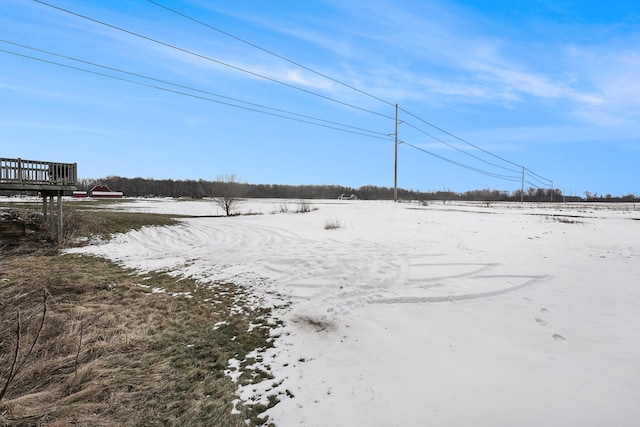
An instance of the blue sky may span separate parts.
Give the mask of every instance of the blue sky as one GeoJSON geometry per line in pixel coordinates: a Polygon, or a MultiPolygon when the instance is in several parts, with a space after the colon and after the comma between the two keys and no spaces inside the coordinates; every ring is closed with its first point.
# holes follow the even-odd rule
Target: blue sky
{"type": "Polygon", "coordinates": [[[120,1],[60,0],[1,0],[0,13],[0,157],[77,162],[81,178],[110,176],[212,180],[222,174],[234,173],[244,182],[268,184],[324,184],[393,186],[395,105],[399,105],[398,187],[419,190],[519,189],[524,165],[526,187],[552,185],[567,194],[640,194],[640,20],[640,5],[637,1],[531,0],[496,1],[354,0],[265,1],[231,0],[124,0],[120,1]],[[108,27],[77,15],[108,23],[108,27]]]}

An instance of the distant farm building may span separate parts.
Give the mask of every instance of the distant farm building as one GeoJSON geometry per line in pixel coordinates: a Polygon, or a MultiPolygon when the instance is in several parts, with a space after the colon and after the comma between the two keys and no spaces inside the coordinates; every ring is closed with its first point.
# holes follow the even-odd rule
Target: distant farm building
{"type": "Polygon", "coordinates": [[[124,193],[110,190],[107,186],[95,186],[89,191],[73,191],[73,197],[78,198],[84,198],[88,197],[95,198],[122,198],[124,193]]]}
{"type": "Polygon", "coordinates": [[[358,199],[356,195],[354,194],[349,195],[345,194],[341,194],[338,199],[341,200],[356,200],[358,199]]]}

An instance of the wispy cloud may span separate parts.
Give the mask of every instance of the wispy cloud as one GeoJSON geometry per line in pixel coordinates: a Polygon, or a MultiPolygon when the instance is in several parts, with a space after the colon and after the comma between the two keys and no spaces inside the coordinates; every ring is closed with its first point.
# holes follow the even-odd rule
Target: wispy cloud
{"type": "MultiPolygon", "coordinates": [[[[502,36],[500,26],[510,24],[493,22],[490,18],[448,2],[413,3],[411,8],[388,0],[373,0],[365,3],[327,0],[328,15],[302,15],[295,21],[249,13],[234,13],[233,18],[281,36],[286,44],[264,47],[382,98],[394,101],[412,100],[443,105],[489,103],[501,108],[516,108],[530,104],[551,103],[576,120],[609,126],[626,123],[637,118],[640,111],[640,79],[637,74],[640,64],[640,56],[635,49],[621,49],[619,44],[608,44],[606,40],[595,46],[573,44],[568,49],[566,43],[526,39],[526,34],[515,40],[502,36]],[[302,55],[307,50],[313,50],[316,55],[302,55]]],[[[172,67],[174,72],[197,76],[197,68],[240,78],[259,79],[258,74],[293,85],[346,97],[357,96],[344,87],[311,72],[234,41],[226,50],[223,43],[216,44],[215,57],[230,67],[160,47],[154,48],[158,55],[171,58],[163,67],[172,67]],[[248,70],[256,74],[243,73],[232,67],[248,70]]],[[[519,31],[511,27],[508,32],[519,31]]]]}
{"type": "MultiPolygon", "coordinates": [[[[635,124],[640,116],[640,53],[636,50],[632,50],[625,47],[618,48],[617,43],[613,46],[604,45],[590,48],[573,46],[568,50],[568,54],[577,67],[583,70],[579,77],[581,84],[593,88],[599,95],[600,102],[595,104],[585,103],[576,107],[573,113],[579,119],[590,121],[605,126],[618,126],[628,124],[635,124]]],[[[640,45],[637,41],[630,44],[640,45]]]]}
{"type": "Polygon", "coordinates": [[[640,111],[640,57],[637,49],[628,49],[623,45],[638,46],[638,34],[632,34],[626,42],[604,40],[598,45],[575,45],[568,50],[564,41],[552,42],[524,38],[514,41],[488,33],[480,26],[472,24],[487,18],[477,18],[470,12],[458,8],[439,13],[425,17],[416,16],[384,2],[377,2],[381,7],[377,15],[384,15],[389,27],[384,32],[395,34],[390,38],[395,42],[403,39],[409,42],[397,44],[397,49],[406,52],[407,56],[402,73],[406,78],[401,80],[390,77],[395,84],[405,82],[413,87],[422,86],[422,92],[448,96],[450,102],[461,103],[494,102],[512,106],[552,102],[566,114],[579,120],[604,125],[623,124],[637,118],[640,111]]]}
{"type": "Polygon", "coordinates": [[[79,134],[110,135],[117,134],[105,128],[80,126],[56,122],[48,122],[41,120],[26,121],[22,120],[0,120],[0,126],[4,128],[19,128],[32,130],[37,129],[48,131],[61,132],[71,132],[79,134]]]}
{"type": "Polygon", "coordinates": [[[504,126],[464,133],[462,136],[467,140],[476,141],[482,146],[488,149],[498,149],[510,151],[526,151],[530,147],[547,145],[554,146],[570,144],[578,145],[586,143],[605,143],[604,141],[617,144],[626,145],[630,143],[635,143],[636,136],[640,131],[640,124],[629,127],[620,127],[612,129],[599,126],[595,123],[589,125],[577,123],[573,124],[563,123],[559,124],[518,126],[504,126]]]}

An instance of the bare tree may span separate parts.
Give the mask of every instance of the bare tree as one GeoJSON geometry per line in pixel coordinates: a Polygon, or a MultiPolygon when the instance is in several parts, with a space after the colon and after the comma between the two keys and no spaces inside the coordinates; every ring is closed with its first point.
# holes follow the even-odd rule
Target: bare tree
{"type": "Polygon", "coordinates": [[[216,193],[219,195],[212,197],[217,206],[218,206],[225,211],[226,216],[232,216],[234,208],[241,200],[242,185],[238,182],[235,174],[228,174],[224,175],[218,175],[216,182],[216,193]]]}

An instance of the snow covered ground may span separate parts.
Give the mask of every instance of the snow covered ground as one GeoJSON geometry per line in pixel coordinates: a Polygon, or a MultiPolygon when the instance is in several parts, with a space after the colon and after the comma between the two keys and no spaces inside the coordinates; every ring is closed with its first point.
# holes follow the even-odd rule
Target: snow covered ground
{"type": "MultiPolygon", "coordinates": [[[[640,213],[632,205],[580,204],[573,205],[509,204],[420,204],[371,201],[309,201],[313,212],[295,215],[298,201],[252,200],[241,203],[239,211],[263,214],[225,218],[189,218],[176,227],[151,227],[116,237],[112,242],[80,248],[142,270],[163,269],[205,280],[227,279],[251,287],[265,302],[292,301],[291,306],[278,314],[286,322],[274,346],[264,358],[276,378],[251,389],[238,389],[241,398],[288,390],[267,414],[279,427],[296,426],[613,426],[640,426],[640,213]],[[341,226],[336,229],[324,229],[329,222],[341,226]]],[[[152,212],[213,215],[222,213],[209,201],[134,200],[113,207],[152,212]]]]}

